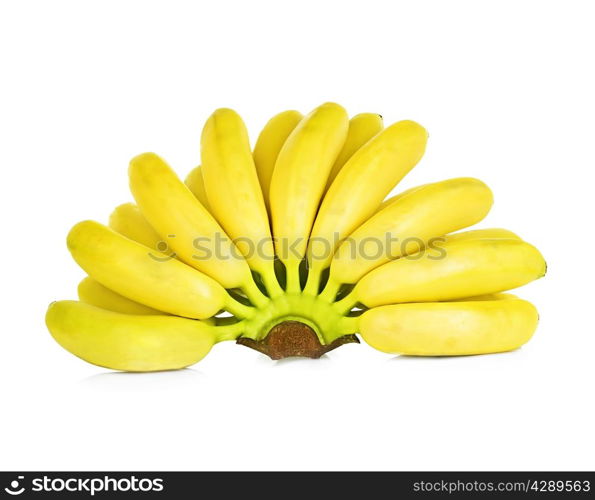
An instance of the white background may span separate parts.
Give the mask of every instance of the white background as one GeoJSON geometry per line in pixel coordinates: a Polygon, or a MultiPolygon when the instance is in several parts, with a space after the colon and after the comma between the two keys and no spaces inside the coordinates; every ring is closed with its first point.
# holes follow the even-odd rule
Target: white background
{"type": "Polygon", "coordinates": [[[497,469],[595,469],[593,392],[595,344],[593,320],[593,202],[595,117],[593,59],[594,37],[592,3],[574,1],[414,2],[344,1],[252,2],[55,2],[5,1],[0,9],[1,91],[0,95],[2,284],[0,343],[0,469],[309,469],[497,469]],[[113,206],[131,199],[127,189],[127,161],[142,151],[161,153],[182,176],[199,162],[199,136],[203,122],[216,107],[233,107],[244,116],[254,140],[261,126],[277,111],[293,108],[306,112],[328,99],[342,103],[353,114],[369,110],[383,114],[387,124],[406,117],[421,122],[431,133],[426,157],[397,189],[462,175],[481,178],[495,190],[495,207],[481,227],[508,227],[541,249],[549,263],[549,275],[517,292],[538,306],[542,321],[533,340],[515,353],[466,358],[426,359],[391,357],[360,344],[344,346],[322,359],[273,362],[254,351],[230,343],[216,346],[206,360],[185,371],[153,374],[119,374],[89,365],[61,349],[43,325],[46,306],[53,300],[75,298],[76,285],[83,276],[65,249],[65,234],[76,221],[90,218],[105,221],[113,206]]]}

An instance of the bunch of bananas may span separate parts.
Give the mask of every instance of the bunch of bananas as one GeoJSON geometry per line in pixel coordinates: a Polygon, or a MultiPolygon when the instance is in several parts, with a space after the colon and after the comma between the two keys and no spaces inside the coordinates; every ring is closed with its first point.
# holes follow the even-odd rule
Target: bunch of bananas
{"type": "Polygon", "coordinates": [[[494,200],[487,185],[475,178],[456,178],[416,187],[385,200],[393,188],[421,159],[428,139],[425,129],[413,121],[400,121],[384,129],[381,116],[365,112],[350,119],[341,105],[326,102],[305,116],[294,110],[275,115],[265,126],[252,151],[244,121],[231,109],[217,109],[206,122],[201,136],[201,164],[182,182],[162,158],[150,152],[133,158],[129,168],[130,187],[136,203],[118,206],[106,226],[90,220],[76,224],[67,237],[67,245],[74,259],[88,275],[78,287],[79,301],[52,302],[45,320],[54,339],[67,350],[90,363],[119,370],[148,371],[184,368],[202,359],[216,342],[234,340],[277,359],[288,356],[318,357],[341,344],[358,341],[357,332],[370,346],[388,353],[428,356],[492,353],[513,350],[529,340],[537,326],[538,313],[532,304],[504,292],[544,276],[547,267],[539,250],[506,229],[485,229],[457,232],[484,219],[494,200]]]}

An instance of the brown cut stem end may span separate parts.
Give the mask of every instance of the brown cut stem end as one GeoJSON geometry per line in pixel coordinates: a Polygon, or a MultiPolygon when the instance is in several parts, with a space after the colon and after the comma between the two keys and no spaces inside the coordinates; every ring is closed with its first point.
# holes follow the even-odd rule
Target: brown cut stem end
{"type": "Polygon", "coordinates": [[[249,347],[269,356],[272,360],[277,360],[289,357],[307,357],[315,359],[319,358],[326,353],[344,344],[351,343],[359,343],[357,336],[352,334],[342,336],[336,339],[328,345],[321,344],[314,330],[307,325],[298,321],[285,321],[278,324],[271,329],[265,338],[259,341],[248,338],[239,338],[236,343],[249,347]]]}

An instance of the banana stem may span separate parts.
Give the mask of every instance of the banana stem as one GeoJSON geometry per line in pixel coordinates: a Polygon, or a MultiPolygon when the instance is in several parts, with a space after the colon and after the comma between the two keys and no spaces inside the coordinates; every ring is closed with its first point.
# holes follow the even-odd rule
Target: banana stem
{"type": "Polygon", "coordinates": [[[304,290],[305,294],[314,296],[318,295],[320,283],[321,274],[319,270],[315,268],[311,268],[308,274],[308,276],[304,290]]]}
{"type": "Polygon", "coordinates": [[[358,302],[353,290],[347,296],[332,305],[335,310],[341,315],[346,315],[358,302]]]}
{"type": "Polygon", "coordinates": [[[225,309],[235,316],[243,319],[252,317],[254,314],[254,308],[245,305],[236,300],[229,296],[229,300],[226,304],[225,309]]]}
{"type": "Polygon", "coordinates": [[[242,289],[252,304],[259,308],[266,306],[269,301],[268,297],[266,297],[258,287],[255,282],[251,279],[247,279],[242,288],[242,289]]]}
{"type": "Polygon", "coordinates": [[[359,329],[359,315],[354,317],[345,317],[340,320],[339,328],[341,333],[341,335],[345,335],[358,333],[359,329]]]}
{"type": "Polygon", "coordinates": [[[285,293],[278,281],[274,272],[272,273],[263,274],[262,277],[265,286],[268,293],[271,298],[279,297],[285,293]]]}
{"type": "Polygon", "coordinates": [[[216,343],[224,341],[235,340],[242,334],[244,327],[244,322],[240,321],[229,325],[219,326],[214,327],[216,339],[216,343]]]}
{"type": "Polygon", "coordinates": [[[320,293],[319,298],[320,299],[330,303],[334,301],[340,288],[340,284],[329,278],[329,280],[326,285],[322,292],[320,293]]]}
{"type": "Polygon", "coordinates": [[[286,268],[286,279],[287,283],[286,288],[286,292],[289,294],[301,294],[301,288],[299,271],[300,261],[293,260],[286,263],[284,263],[286,268]]]}

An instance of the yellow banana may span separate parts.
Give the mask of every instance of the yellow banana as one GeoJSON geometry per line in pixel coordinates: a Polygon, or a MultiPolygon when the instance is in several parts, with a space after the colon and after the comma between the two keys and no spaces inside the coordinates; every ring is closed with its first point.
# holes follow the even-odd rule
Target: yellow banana
{"type": "Polygon", "coordinates": [[[322,203],[312,230],[308,251],[309,273],[305,292],[314,296],[318,293],[321,271],[329,265],[339,241],[347,236],[373,214],[386,196],[403,177],[416,165],[423,155],[427,139],[427,131],[417,123],[410,121],[401,121],[386,128],[356,152],[342,168],[326,194],[322,203]]]}
{"type": "Polygon", "coordinates": [[[211,210],[228,234],[236,241],[236,245],[245,257],[251,268],[260,274],[269,293],[273,296],[281,295],[283,292],[277,280],[274,269],[274,248],[270,230],[270,225],[250,147],[247,130],[241,118],[235,111],[228,109],[218,109],[213,113],[204,126],[201,138],[201,155],[203,176],[211,210]]]}
{"type": "Polygon", "coordinates": [[[519,298],[514,295],[510,293],[491,293],[493,294],[476,295],[478,296],[467,297],[463,299],[456,299],[447,302],[474,301],[497,300],[506,300],[508,299],[519,298]]]}
{"type": "Polygon", "coordinates": [[[159,235],[146,219],[137,206],[132,203],[125,203],[118,206],[111,214],[109,220],[109,227],[128,238],[140,243],[148,247],[162,252],[167,253],[167,244],[159,235]]]}
{"type": "Polygon", "coordinates": [[[155,154],[147,153],[133,158],[130,163],[129,172],[131,190],[143,214],[180,260],[206,274],[220,283],[226,288],[242,288],[254,303],[261,304],[267,300],[254,284],[248,265],[225,232],[217,222],[163,160],[155,154]]]}
{"type": "Polygon", "coordinates": [[[380,305],[409,302],[429,302],[450,300],[503,291],[518,287],[543,276],[546,271],[546,265],[542,255],[535,247],[521,240],[505,239],[485,239],[443,243],[441,252],[426,250],[385,264],[375,269],[361,279],[349,295],[336,304],[342,310],[348,310],[356,303],[362,303],[368,307],[375,307],[380,305]]]}
{"type": "Polygon", "coordinates": [[[445,236],[445,241],[450,243],[470,240],[485,239],[515,239],[520,240],[521,238],[513,232],[506,229],[498,228],[489,228],[485,229],[480,229],[450,234],[445,236]]]}
{"type": "Polygon", "coordinates": [[[194,364],[206,356],[216,341],[215,328],[200,321],[168,316],[131,315],[108,311],[92,305],[74,301],[59,301],[51,304],[46,315],[46,324],[54,339],[64,348],[80,358],[93,364],[117,370],[145,372],[150,371],[178,369],[194,364]]]}
{"type": "Polygon", "coordinates": [[[360,148],[383,129],[383,120],[381,115],[373,113],[361,113],[350,119],[348,133],[344,145],[335,162],[331,170],[327,183],[326,190],[328,189],[342,167],[353,155],[360,148]]]}
{"type": "Polygon", "coordinates": [[[279,153],[270,184],[270,203],[273,232],[278,256],[285,266],[287,273],[287,291],[292,294],[300,292],[299,267],[306,251],[308,239],[330,171],[346,140],[349,124],[347,112],[336,103],[325,103],[314,110],[301,121],[288,137],[279,153]]]}
{"type": "Polygon", "coordinates": [[[80,301],[107,310],[126,314],[147,315],[166,315],[167,313],[154,309],[129,299],[105,287],[91,277],[86,277],[78,284],[78,295],[80,301]]]}
{"type": "Polygon", "coordinates": [[[94,221],[84,221],[74,226],[69,233],[67,240],[68,247],[75,261],[93,278],[106,287],[130,299],[153,308],[181,316],[200,319],[213,316],[222,309],[226,309],[235,314],[250,314],[252,309],[235,302],[216,281],[181,262],[133,241],[94,221]]]}
{"type": "Polygon", "coordinates": [[[371,270],[392,259],[418,251],[433,238],[477,223],[487,215],[493,203],[492,191],[481,181],[471,178],[456,178],[427,185],[415,190],[393,202],[384,209],[374,215],[351,234],[339,247],[332,260],[327,288],[323,295],[333,299],[340,285],[355,283],[371,270]]]}
{"type": "Polygon", "coordinates": [[[198,166],[191,170],[187,176],[184,182],[186,185],[206,210],[210,211],[208,200],[205,187],[204,182],[201,166],[198,166]]]}
{"type": "Polygon", "coordinates": [[[382,306],[368,310],[361,316],[359,324],[362,337],[370,345],[376,349],[389,353],[422,356],[442,356],[469,355],[509,351],[518,348],[529,340],[537,327],[538,319],[537,309],[530,303],[512,296],[506,298],[452,302],[430,303],[414,303],[382,306]]]}
{"type": "Polygon", "coordinates": [[[290,134],[295,128],[304,116],[300,112],[293,110],[289,110],[277,114],[268,121],[257,139],[253,152],[253,156],[265,204],[268,210],[270,210],[270,202],[269,195],[271,179],[277,158],[282,147],[290,134]]]}
{"type": "Polygon", "coordinates": [[[416,191],[426,187],[426,186],[430,184],[422,184],[424,185],[415,186],[406,190],[386,199],[380,204],[375,213],[379,212],[385,208],[396,202],[402,198],[416,191]]]}

